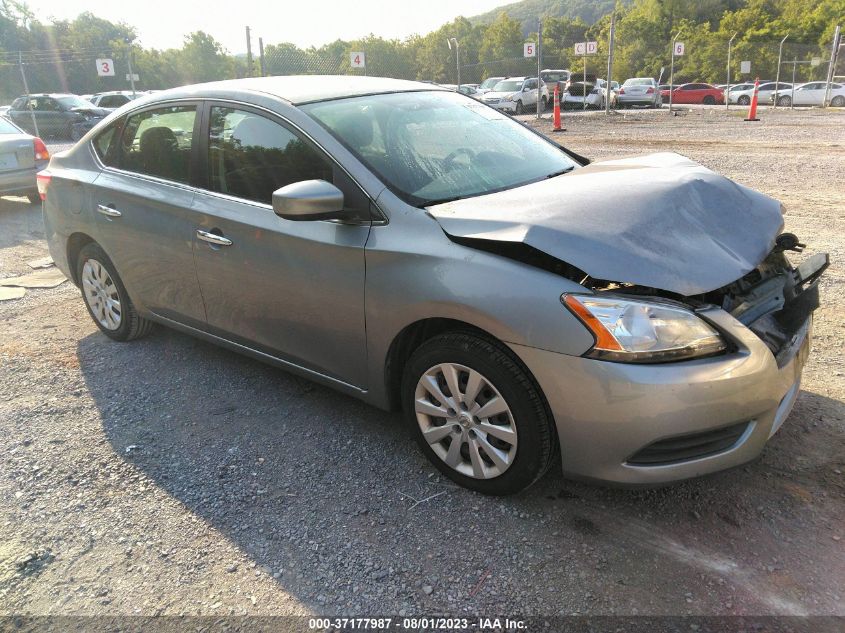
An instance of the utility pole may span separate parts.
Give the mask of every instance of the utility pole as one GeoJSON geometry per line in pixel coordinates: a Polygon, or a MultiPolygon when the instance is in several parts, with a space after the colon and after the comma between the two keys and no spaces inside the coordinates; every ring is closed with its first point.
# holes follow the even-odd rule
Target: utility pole
{"type": "Polygon", "coordinates": [[[669,109],[670,114],[673,110],[674,71],[674,64],[676,43],[681,34],[683,29],[680,29],[673,38],[671,56],[670,72],[669,109]]]}
{"type": "Polygon", "coordinates": [[[831,87],[831,84],[835,77],[835,69],[841,44],[841,29],[839,24],[835,28],[832,46],[826,81],[826,85],[825,94],[823,100],[823,107],[827,108],[829,104],[831,87]]]}
{"type": "Polygon", "coordinates": [[[731,68],[731,56],[732,44],[738,32],[735,32],[730,39],[728,43],[727,70],[727,87],[725,97],[725,102],[726,110],[730,109],[729,108],[729,96],[731,88],[731,82],[730,78],[731,68]]]}
{"type": "Polygon", "coordinates": [[[541,66],[542,44],[542,19],[538,17],[538,31],[537,60],[537,89],[536,112],[536,118],[540,120],[541,116],[542,101],[541,97],[542,93],[542,89],[540,84],[541,80],[541,66]]]}
{"type": "Polygon", "coordinates": [[[263,38],[260,36],[258,40],[259,44],[259,59],[260,74],[263,78],[266,74],[265,69],[265,62],[264,51],[263,38]]]}
{"type": "Polygon", "coordinates": [[[252,55],[251,42],[250,27],[246,25],[246,34],[247,56],[247,76],[252,78],[253,72],[253,60],[252,55]]]}
{"type": "Polygon", "coordinates": [[[456,38],[452,37],[447,39],[447,44],[450,50],[452,49],[452,44],[454,41],[456,53],[457,81],[457,87],[459,91],[461,84],[461,76],[460,55],[459,44],[456,38]]]}
{"type": "Polygon", "coordinates": [[[612,90],[611,86],[614,49],[615,29],[615,12],[611,13],[611,18],[609,36],[609,50],[608,55],[607,78],[605,106],[605,113],[609,115],[610,109],[610,95],[612,90]]]}
{"type": "Polygon", "coordinates": [[[29,102],[29,91],[28,84],[25,73],[24,68],[22,61],[22,53],[23,52],[19,51],[19,66],[21,74],[24,87],[25,94],[27,95],[27,108],[29,109],[31,116],[34,130],[36,136],[41,137],[39,132],[35,115],[30,103],[29,102]]]}
{"type": "Polygon", "coordinates": [[[774,100],[773,107],[777,109],[777,104],[779,96],[779,82],[781,67],[782,51],[783,45],[790,33],[787,33],[781,41],[779,46],[778,63],[776,75],[775,97],[774,100]]]}
{"type": "Polygon", "coordinates": [[[132,39],[127,38],[126,42],[128,46],[127,57],[127,62],[129,73],[130,84],[133,96],[133,100],[136,95],[136,89],[132,65],[132,39]]]}

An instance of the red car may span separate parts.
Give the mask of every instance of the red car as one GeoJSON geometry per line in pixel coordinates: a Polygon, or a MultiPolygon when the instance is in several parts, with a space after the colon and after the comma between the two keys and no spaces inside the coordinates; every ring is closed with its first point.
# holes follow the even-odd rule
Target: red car
{"type": "MultiPolygon", "coordinates": [[[[676,86],[672,92],[672,104],[723,104],[724,102],[724,96],[723,91],[709,84],[701,83],[689,83],[676,86]]],[[[667,89],[662,91],[664,103],[669,102],[669,90],[667,89]]]]}

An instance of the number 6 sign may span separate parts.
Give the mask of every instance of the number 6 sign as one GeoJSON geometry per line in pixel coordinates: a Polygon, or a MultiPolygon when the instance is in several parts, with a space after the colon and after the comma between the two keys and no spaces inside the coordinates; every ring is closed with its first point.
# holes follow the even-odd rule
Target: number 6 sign
{"type": "Polygon", "coordinates": [[[115,76],[114,64],[112,59],[108,58],[104,58],[102,59],[96,59],[96,63],[97,71],[98,76],[115,76]]]}
{"type": "Polygon", "coordinates": [[[683,56],[685,51],[685,46],[683,42],[676,42],[675,45],[674,50],[674,54],[677,56],[683,56]]]}
{"type": "Polygon", "coordinates": [[[365,53],[363,52],[350,52],[350,63],[351,67],[356,68],[366,68],[365,53]]]}

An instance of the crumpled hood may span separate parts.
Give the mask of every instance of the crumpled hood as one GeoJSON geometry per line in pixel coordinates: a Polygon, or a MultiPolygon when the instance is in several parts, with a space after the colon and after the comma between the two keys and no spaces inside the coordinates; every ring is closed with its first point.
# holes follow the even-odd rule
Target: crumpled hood
{"type": "Polygon", "coordinates": [[[688,296],[708,292],[731,283],[757,267],[769,253],[784,225],[779,202],[734,182],[676,153],[659,153],[635,158],[598,162],[554,178],[510,190],[428,207],[428,211],[448,234],[458,238],[508,242],[522,242],[581,269],[594,278],[649,286],[688,296]]]}
{"type": "Polygon", "coordinates": [[[81,114],[86,115],[102,118],[109,114],[108,110],[91,105],[90,107],[86,106],[79,106],[71,108],[71,111],[81,114]]]}

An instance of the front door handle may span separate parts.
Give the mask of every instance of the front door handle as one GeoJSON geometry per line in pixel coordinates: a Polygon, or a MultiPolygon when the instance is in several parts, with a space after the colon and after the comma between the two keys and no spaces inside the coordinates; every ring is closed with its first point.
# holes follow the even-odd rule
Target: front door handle
{"type": "Polygon", "coordinates": [[[101,214],[108,217],[114,218],[121,217],[122,213],[113,207],[101,204],[97,204],[97,211],[101,214]]]}
{"type": "Polygon", "coordinates": [[[228,246],[232,245],[232,241],[229,239],[217,234],[199,229],[196,232],[198,238],[215,245],[224,246],[228,246]]]}

